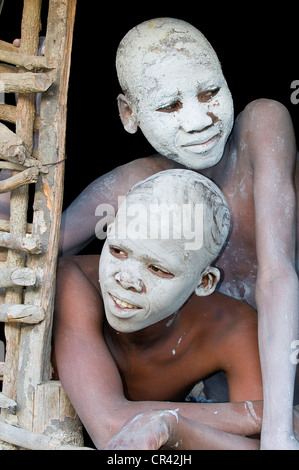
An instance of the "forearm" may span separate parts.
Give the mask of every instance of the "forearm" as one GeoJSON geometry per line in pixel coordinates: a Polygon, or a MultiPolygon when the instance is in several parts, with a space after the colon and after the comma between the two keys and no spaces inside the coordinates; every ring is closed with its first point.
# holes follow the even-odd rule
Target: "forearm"
{"type": "Polygon", "coordinates": [[[114,436],[106,446],[105,450],[156,450],[160,449],[181,450],[255,450],[259,449],[259,441],[241,436],[227,433],[209,426],[181,416],[178,409],[174,410],[170,409],[163,410],[151,409],[139,414],[132,419],[128,421],[118,434],[114,436]]]}
{"type": "Polygon", "coordinates": [[[263,433],[292,434],[292,413],[295,367],[291,360],[292,342],[298,339],[298,314],[299,308],[298,285],[298,279],[295,272],[286,277],[282,276],[269,282],[258,282],[256,294],[259,317],[259,345],[263,380],[264,408],[263,433]]]}
{"type": "Polygon", "coordinates": [[[167,442],[167,447],[171,449],[186,450],[258,450],[260,445],[259,440],[247,438],[240,435],[231,434],[201,423],[198,423],[178,415],[177,423],[174,423],[172,427],[173,429],[170,437],[167,442]]]}
{"type": "MultiPolygon", "coordinates": [[[[185,402],[181,403],[169,402],[153,402],[149,401],[139,402],[125,401],[115,403],[115,407],[109,406],[104,408],[104,412],[99,411],[91,413],[87,417],[87,410],[85,406],[84,417],[81,413],[81,418],[92,438],[97,448],[103,448],[112,437],[132,418],[150,409],[161,410],[161,413],[166,408],[179,414],[182,418],[186,418],[187,422],[191,420],[194,426],[201,425],[223,432],[241,435],[250,435],[259,433],[261,425],[262,402],[221,403],[217,404],[210,403],[204,404],[185,402]]],[[[179,432],[183,432],[184,428],[184,421],[182,421],[179,432]]],[[[192,445],[187,440],[185,445],[192,445]]]]}

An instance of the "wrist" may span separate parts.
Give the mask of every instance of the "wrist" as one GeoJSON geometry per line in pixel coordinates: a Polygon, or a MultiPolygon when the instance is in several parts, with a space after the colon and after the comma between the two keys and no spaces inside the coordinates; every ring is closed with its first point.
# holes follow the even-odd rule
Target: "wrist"
{"type": "Polygon", "coordinates": [[[179,441],[177,437],[177,429],[180,417],[179,417],[178,413],[178,409],[176,410],[167,410],[163,411],[163,419],[167,427],[167,431],[168,437],[166,444],[169,447],[178,447],[179,441]]]}

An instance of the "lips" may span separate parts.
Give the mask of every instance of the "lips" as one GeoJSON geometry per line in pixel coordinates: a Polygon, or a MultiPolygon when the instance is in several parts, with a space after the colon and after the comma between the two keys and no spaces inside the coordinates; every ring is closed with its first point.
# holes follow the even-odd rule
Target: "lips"
{"type": "Polygon", "coordinates": [[[108,293],[109,310],[114,316],[123,319],[128,319],[135,316],[138,313],[142,310],[142,307],[123,300],[118,298],[117,296],[113,295],[110,293],[108,293]]]}
{"type": "Polygon", "coordinates": [[[220,137],[220,133],[217,134],[212,136],[211,137],[199,140],[195,140],[182,144],[181,147],[196,153],[203,153],[211,149],[219,138],[220,137]]]}
{"type": "Polygon", "coordinates": [[[115,302],[117,306],[123,309],[140,309],[141,307],[134,305],[122,300],[117,297],[112,295],[113,294],[109,294],[112,298],[114,302],[115,302]]]}

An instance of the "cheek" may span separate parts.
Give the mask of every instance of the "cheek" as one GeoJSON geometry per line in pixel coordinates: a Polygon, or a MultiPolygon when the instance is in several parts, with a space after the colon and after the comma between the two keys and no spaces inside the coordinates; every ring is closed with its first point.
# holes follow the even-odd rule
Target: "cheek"
{"type": "Polygon", "coordinates": [[[139,126],[145,136],[150,143],[155,147],[155,145],[166,147],[170,146],[174,143],[176,135],[178,131],[179,126],[178,119],[173,115],[167,115],[163,113],[154,112],[156,113],[143,113],[140,117],[139,122],[139,126]]]}
{"type": "Polygon", "coordinates": [[[149,292],[149,298],[152,312],[165,314],[165,318],[179,309],[189,297],[192,292],[189,288],[190,283],[186,284],[183,280],[178,280],[178,282],[171,280],[165,280],[161,279],[149,292]]]}
{"type": "Polygon", "coordinates": [[[234,118],[234,113],[233,104],[229,90],[217,98],[214,103],[210,105],[210,110],[222,124],[224,129],[229,130],[232,126],[234,118]]]}
{"type": "Polygon", "coordinates": [[[117,261],[115,261],[112,257],[110,253],[103,250],[102,254],[101,255],[101,260],[99,268],[99,275],[100,283],[103,284],[108,280],[110,280],[113,275],[117,272],[117,261]]]}

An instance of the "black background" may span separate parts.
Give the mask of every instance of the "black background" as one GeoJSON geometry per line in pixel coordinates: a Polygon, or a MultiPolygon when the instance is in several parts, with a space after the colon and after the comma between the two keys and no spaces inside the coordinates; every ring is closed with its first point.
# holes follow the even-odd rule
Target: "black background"
{"type": "MultiPolygon", "coordinates": [[[[291,83],[299,78],[298,52],[299,46],[299,7],[285,2],[274,2],[270,8],[261,3],[257,4],[238,2],[219,4],[208,2],[178,2],[174,5],[147,3],[112,2],[108,3],[78,0],[75,25],[69,93],[66,150],[67,155],[65,185],[64,208],[93,180],[118,165],[155,153],[140,131],[134,135],[126,134],[119,119],[116,98],[120,91],[115,70],[115,57],[118,44],[127,31],[144,20],[164,16],[176,17],[188,21],[203,32],[216,50],[233,97],[236,116],[251,101],[258,98],[270,98],[282,102],[289,110],[292,116],[298,141],[299,135],[299,106],[291,103],[291,83]]],[[[22,0],[5,0],[0,20],[0,39],[11,42],[20,35],[22,0]]],[[[45,31],[48,1],[43,1],[43,27],[45,31]]]]}

